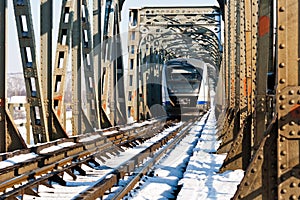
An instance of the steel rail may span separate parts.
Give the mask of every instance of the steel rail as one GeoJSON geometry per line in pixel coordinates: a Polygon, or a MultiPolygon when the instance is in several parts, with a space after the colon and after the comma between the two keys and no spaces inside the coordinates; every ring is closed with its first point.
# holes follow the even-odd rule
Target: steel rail
{"type": "Polygon", "coordinates": [[[106,193],[106,192],[118,184],[119,180],[123,179],[126,174],[133,174],[134,177],[132,179],[123,189],[117,191],[117,193],[112,197],[108,197],[111,199],[120,199],[126,195],[134,186],[138,182],[142,176],[146,174],[149,170],[167,151],[171,149],[187,134],[191,127],[198,118],[195,118],[193,122],[188,122],[186,122],[181,126],[147,148],[127,161],[122,164],[117,168],[107,175],[99,180],[93,185],[82,192],[77,196],[73,200],[94,199],[99,197],[102,198],[106,193]],[[164,148],[155,153],[153,153],[162,147],[164,148]],[[150,159],[145,163],[142,162],[147,159],[150,159]],[[140,167],[142,163],[143,167],[140,167]],[[172,139],[172,141],[168,143],[172,139]],[[165,146],[163,145],[168,144],[165,146]]]}
{"type": "MultiPolygon", "coordinates": [[[[93,159],[96,155],[101,161],[101,157],[109,158],[106,153],[114,154],[122,151],[121,146],[125,146],[126,142],[113,141],[119,138],[118,134],[122,136],[127,136],[124,138],[131,138],[132,143],[135,137],[136,140],[147,137],[151,135],[140,130],[151,130],[152,136],[156,135],[155,127],[163,128],[164,124],[164,120],[163,118],[154,122],[145,123],[138,127],[132,126],[128,128],[124,127],[104,130],[88,134],[66,139],[60,139],[54,142],[48,143],[30,148],[23,152],[23,154],[31,152],[36,153],[38,156],[15,164],[15,165],[0,169],[0,190],[3,194],[0,195],[0,199],[24,194],[24,192],[27,188],[31,188],[36,185],[40,185],[54,176],[63,173],[64,171],[70,174],[74,179],[77,175],[72,174],[71,169],[76,166],[80,166],[81,164],[93,159]],[[71,145],[50,152],[42,152],[47,148],[66,143],[67,142],[71,143],[71,145]],[[10,192],[5,192],[7,189],[14,187],[10,192]],[[109,131],[113,133],[114,137],[110,137],[109,131]],[[16,188],[15,186],[20,184],[23,184],[16,188]],[[114,133],[115,130],[118,133],[114,133]]],[[[3,157],[7,156],[7,158],[22,154],[22,152],[16,152],[6,155],[2,155],[3,157]]]]}

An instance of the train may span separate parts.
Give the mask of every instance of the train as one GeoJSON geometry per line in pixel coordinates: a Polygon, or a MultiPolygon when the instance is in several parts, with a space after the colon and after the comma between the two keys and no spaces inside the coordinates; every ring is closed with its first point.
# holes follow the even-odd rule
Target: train
{"type": "Polygon", "coordinates": [[[209,108],[209,81],[207,71],[207,65],[204,61],[200,59],[188,58],[175,58],[177,59],[172,59],[166,62],[162,70],[162,104],[168,117],[176,117],[186,115],[191,116],[198,115],[202,112],[206,112],[209,108]]]}

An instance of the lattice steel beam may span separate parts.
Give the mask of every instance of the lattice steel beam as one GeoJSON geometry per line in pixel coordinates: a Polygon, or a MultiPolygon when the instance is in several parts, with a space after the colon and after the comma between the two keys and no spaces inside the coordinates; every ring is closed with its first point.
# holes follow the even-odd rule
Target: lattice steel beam
{"type": "Polygon", "coordinates": [[[27,100],[30,105],[30,112],[34,141],[35,143],[46,142],[50,141],[47,125],[45,109],[42,91],[41,88],[40,75],[36,61],[36,50],[34,34],[31,12],[30,2],[27,0],[14,0],[13,3],[18,35],[19,43],[21,54],[23,70],[25,80],[27,100]]]}
{"type": "Polygon", "coordinates": [[[2,0],[4,1],[0,1],[0,153],[26,148],[27,146],[26,144],[13,122],[13,119],[8,111],[7,104],[7,83],[6,85],[7,79],[7,24],[8,26],[7,19],[7,0],[2,0]]]}
{"type": "Polygon", "coordinates": [[[299,199],[300,195],[300,144],[300,65],[299,61],[300,43],[300,24],[299,20],[300,12],[299,0],[277,0],[277,18],[278,42],[276,46],[278,54],[277,62],[276,97],[276,110],[278,114],[278,127],[277,131],[278,135],[277,144],[277,169],[278,175],[277,177],[278,183],[277,191],[278,199],[299,199]]]}
{"type": "Polygon", "coordinates": [[[72,27],[73,23],[74,9],[74,0],[64,0],[62,3],[58,34],[57,45],[53,75],[53,86],[52,90],[53,96],[53,107],[57,115],[61,122],[63,122],[62,118],[64,110],[64,104],[65,90],[68,67],[68,57],[70,53],[71,45],[72,27]]]}

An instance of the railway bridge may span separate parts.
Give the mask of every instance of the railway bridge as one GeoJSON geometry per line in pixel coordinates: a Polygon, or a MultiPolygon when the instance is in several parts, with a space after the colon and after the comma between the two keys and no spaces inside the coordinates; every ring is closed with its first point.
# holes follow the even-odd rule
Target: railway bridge
{"type": "MultiPolygon", "coordinates": [[[[244,169],[245,174],[234,195],[234,199],[300,199],[300,105],[299,28],[299,2],[295,0],[218,0],[219,6],[157,7],[130,8],[129,14],[128,33],[123,34],[120,25],[122,8],[125,0],[61,0],[59,22],[54,21],[56,8],[54,0],[40,0],[39,5],[38,19],[34,18],[36,11],[32,8],[36,1],[24,0],[0,0],[0,162],[23,152],[30,152],[58,141],[66,141],[92,133],[150,119],[158,119],[165,115],[162,103],[162,68],[168,60],[175,58],[194,58],[203,60],[207,66],[208,85],[206,89],[213,105],[207,109],[215,109],[218,119],[218,137],[222,141],[217,153],[228,153],[219,173],[229,170],[244,169]],[[7,93],[13,89],[7,84],[12,75],[8,73],[10,60],[18,58],[17,53],[21,57],[22,78],[25,89],[26,101],[17,103],[10,102],[7,93]],[[19,45],[12,56],[9,51],[8,40],[11,35],[9,28],[17,31],[17,37],[12,39],[19,45]],[[23,108],[26,113],[25,117],[26,130],[22,132],[15,113],[23,108]],[[128,43],[127,47],[122,46],[124,40],[128,43]],[[33,23],[40,19],[38,27],[33,23]],[[13,12],[9,13],[10,7],[13,12]]],[[[4,182],[17,176],[17,171],[10,174],[6,171],[0,173],[0,180],[4,182]]],[[[31,164],[25,171],[34,168],[31,164]]],[[[76,150],[81,151],[78,144],[76,150]]]]}

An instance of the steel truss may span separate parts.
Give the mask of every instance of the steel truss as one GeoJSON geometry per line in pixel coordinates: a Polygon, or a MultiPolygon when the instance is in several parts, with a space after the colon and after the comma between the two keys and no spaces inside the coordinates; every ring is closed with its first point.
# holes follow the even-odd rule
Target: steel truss
{"type": "Polygon", "coordinates": [[[267,0],[257,1],[244,0],[240,1],[230,1],[224,6],[226,29],[225,60],[226,73],[225,80],[227,87],[226,95],[228,100],[228,108],[225,116],[226,122],[219,134],[223,140],[219,152],[229,152],[220,171],[231,169],[244,169],[246,173],[233,199],[296,199],[300,197],[299,182],[300,164],[299,133],[300,119],[299,115],[300,111],[299,62],[298,56],[299,42],[299,3],[296,1],[278,0],[275,5],[273,1],[267,0]],[[273,25],[275,15],[277,23],[273,25]]]}
{"type": "Polygon", "coordinates": [[[208,58],[215,68],[219,68],[221,62],[220,45],[220,13],[217,7],[183,8],[164,8],[147,7],[140,9],[134,9],[130,10],[129,36],[129,42],[128,46],[129,52],[128,70],[127,93],[127,117],[131,118],[135,121],[157,116],[163,113],[162,108],[156,105],[161,104],[161,92],[160,88],[161,80],[161,70],[165,61],[171,58],[181,57],[200,58],[208,58]]]}

